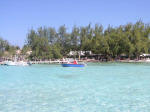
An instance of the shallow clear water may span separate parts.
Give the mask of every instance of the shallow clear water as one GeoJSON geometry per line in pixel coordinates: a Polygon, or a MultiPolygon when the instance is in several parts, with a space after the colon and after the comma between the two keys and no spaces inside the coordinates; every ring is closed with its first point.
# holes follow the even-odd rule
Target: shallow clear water
{"type": "Polygon", "coordinates": [[[64,68],[59,65],[33,65],[28,67],[10,66],[0,66],[0,112],[150,112],[150,64],[146,63],[137,63],[139,64],[127,63],[89,63],[87,67],[81,68],[64,68]]]}

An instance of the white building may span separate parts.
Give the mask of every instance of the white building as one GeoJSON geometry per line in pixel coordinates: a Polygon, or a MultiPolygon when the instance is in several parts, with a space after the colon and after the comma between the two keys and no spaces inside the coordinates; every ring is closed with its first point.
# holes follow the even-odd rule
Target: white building
{"type": "Polygon", "coordinates": [[[91,55],[93,53],[90,51],[70,51],[68,55],[71,56],[80,55],[81,56],[85,56],[86,54],[91,55]]]}

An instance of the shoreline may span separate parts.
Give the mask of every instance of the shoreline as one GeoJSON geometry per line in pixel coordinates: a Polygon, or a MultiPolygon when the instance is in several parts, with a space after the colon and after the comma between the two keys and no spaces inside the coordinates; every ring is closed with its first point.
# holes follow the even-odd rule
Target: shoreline
{"type": "MultiPolygon", "coordinates": [[[[88,59],[86,60],[76,60],[80,63],[91,63],[89,62],[94,63],[106,63],[113,62],[126,63],[150,63],[150,60],[119,60],[107,61],[93,60],[88,59]]],[[[61,61],[57,60],[59,61],[29,61],[29,63],[34,64],[60,64],[68,62],[66,61],[61,61]]],[[[0,65],[5,65],[5,61],[1,62],[0,61],[0,65]]]]}

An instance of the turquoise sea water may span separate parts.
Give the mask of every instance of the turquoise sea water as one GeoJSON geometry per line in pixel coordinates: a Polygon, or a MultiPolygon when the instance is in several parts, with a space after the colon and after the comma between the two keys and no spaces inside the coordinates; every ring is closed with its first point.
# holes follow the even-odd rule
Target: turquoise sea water
{"type": "Polygon", "coordinates": [[[146,63],[140,63],[136,64],[132,63],[88,63],[88,66],[81,68],[64,68],[59,65],[34,65],[26,67],[12,66],[0,66],[0,112],[150,112],[150,64],[146,63]]]}

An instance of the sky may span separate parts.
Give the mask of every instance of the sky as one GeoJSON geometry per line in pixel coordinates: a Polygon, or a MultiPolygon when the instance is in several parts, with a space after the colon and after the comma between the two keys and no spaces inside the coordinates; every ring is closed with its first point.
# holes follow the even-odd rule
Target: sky
{"type": "Polygon", "coordinates": [[[79,26],[85,26],[89,24],[90,23],[93,25],[97,23],[102,24],[106,29],[108,25],[110,25],[115,27],[117,26],[126,24],[130,22],[134,23],[139,20],[141,20],[145,23],[150,23],[150,0],[0,0],[0,37],[7,40],[13,45],[19,45],[21,48],[25,43],[25,39],[26,41],[27,34],[31,28],[36,29],[41,26],[51,27],[55,27],[56,29],[60,26],[65,24],[68,30],[72,30],[71,29],[74,25],[79,26]]]}

